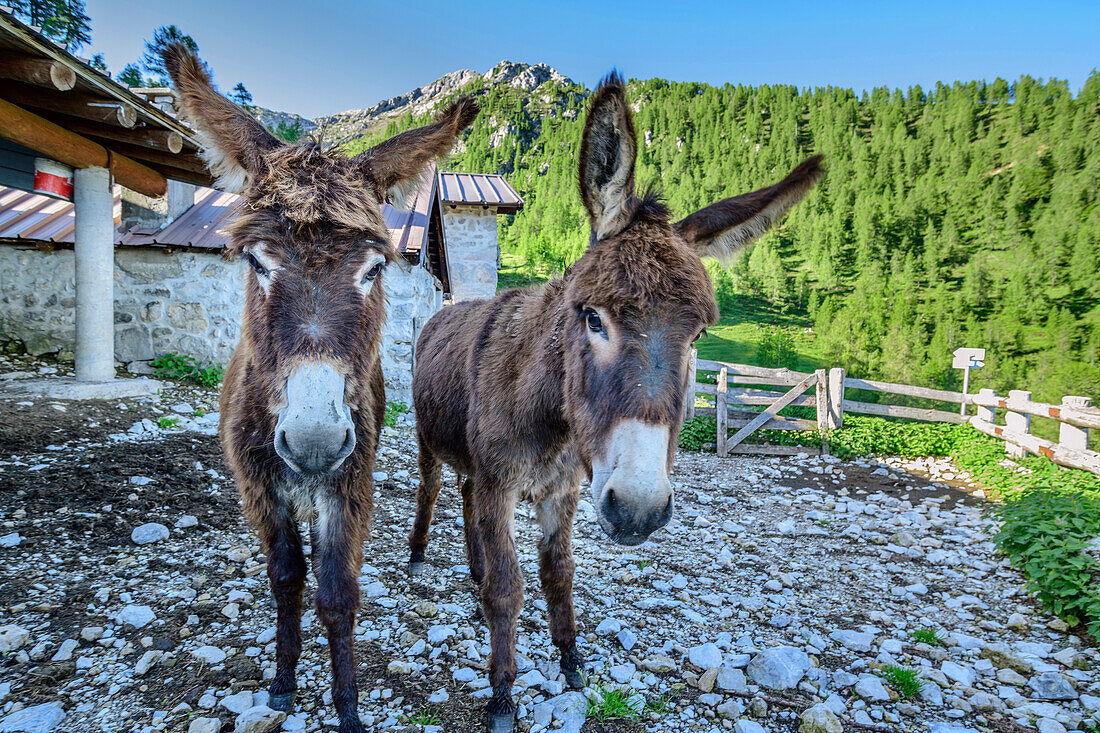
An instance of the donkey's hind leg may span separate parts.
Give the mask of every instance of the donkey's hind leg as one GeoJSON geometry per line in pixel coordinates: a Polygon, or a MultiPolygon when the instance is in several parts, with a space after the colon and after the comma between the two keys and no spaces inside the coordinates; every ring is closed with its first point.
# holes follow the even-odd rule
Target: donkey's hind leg
{"type": "Polygon", "coordinates": [[[296,690],[296,669],[301,652],[301,633],[300,622],[302,597],[307,571],[300,534],[296,523],[288,510],[276,508],[273,517],[261,530],[262,544],[268,560],[267,571],[275,600],[277,615],[276,638],[276,673],[269,690],[271,708],[288,713],[292,711],[296,690]]]}
{"type": "Polygon", "coordinates": [[[569,490],[552,496],[539,503],[536,510],[543,536],[539,544],[540,580],[547,603],[551,638],[561,653],[560,668],[570,687],[581,689],[584,685],[583,669],[584,662],[576,647],[576,630],[573,600],[573,582],[575,567],[571,543],[573,523],[579,496],[579,487],[574,486],[569,490]]]}
{"type": "Polygon", "coordinates": [[[420,477],[420,483],[417,493],[417,508],[413,526],[409,536],[410,557],[408,569],[409,574],[415,576],[422,572],[425,558],[425,552],[435,504],[440,491],[442,463],[431,451],[423,437],[418,434],[419,442],[418,462],[420,477]]]}
{"type": "Polygon", "coordinates": [[[485,561],[483,548],[477,528],[477,506],[472,495],[472,481],[470,477],[466,477],[462,484],[461,491],[463,503],[463,516],[465,541],[468,564],[472,580],[480,588],[484,575],[485,561]]]}

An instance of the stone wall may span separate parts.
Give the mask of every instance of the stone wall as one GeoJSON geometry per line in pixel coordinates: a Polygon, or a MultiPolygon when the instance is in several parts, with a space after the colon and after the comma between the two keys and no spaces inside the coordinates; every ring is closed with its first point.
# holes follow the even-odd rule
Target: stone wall
{"type": "MultiPolygon", "coordinates": [[[[223,261],[218,253],[184,252],[169,254],[158,248],[123,248],[115,251],[115,359],[124,363],[147,361],[169,351],[226,365],[239,338],[243,293],[240,264],[223,261]]],[[[43,252],[31,247],[4,244],[0,246],[0,340],[20,341],[30,354],[58,353],[61,358],[73,358],[75,290],[72,249],[43,252]]],[[[393,265],[385,273],[390,316],[383,330],[382,356],[388,399],[411,404],[411,379],[413,347],[420,328],[441,305],[441,294],[434,277],[423,268],[413,267],[407,272],[393,265]]]]}
{"type": "Polygon", "coordinates": [[[496,294],[499,251],[497,236],[497,215],[495,210],[466,209],[452,210],[444,207],[443,217],[446,240],[446,254],[449,270],[451,291],[454,302],[472,299],[491,298],[496,294]]]}

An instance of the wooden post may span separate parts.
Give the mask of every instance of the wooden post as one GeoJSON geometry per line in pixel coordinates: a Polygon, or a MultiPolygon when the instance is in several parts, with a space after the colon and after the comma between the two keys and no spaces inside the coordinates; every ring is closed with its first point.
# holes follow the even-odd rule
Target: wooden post
{"type": "Polygon", "coordinates": [[[716,415],[717,429],[716,433],[717,443],[717,452],[720,457],[728,456],[727,445],[728,419],[727,408],[727,368],[723,366],[719,372],[716,387],[716,415]]]}
{"type": "Polygon", "coordinates": [[[831,368],[829,372],[828,397],[829,404],[827,425],[829,429],[838,429],[843,427],[843,407],[845,370],[841,368],[831,368]]]}
{"type": "MultiPolygon", "coordinates": [[[[1030,432],[1030,415],[1006,410],[1005,421],[1005,429],[1013,432],[1026,434],[1030,432]]],[[[1021,458],[1028,452],[1021,447],[1006,442],[1006,455],[1011,458],[1021,458]]],[[[1032,396],[1032,392],[1023,390],[1010,390],[1009,395],[1009,400],[1030,401],[1032,396]]]]}
{"type": "Polygon", "coordinates": [[[828,428],[828,414],[829,410],[828,395],[827,370],[823,369],[815,370],[816,385],[815,396],[815,407],[817,422],[817,429],[822,438],[822,453],[826,455],[829,451],[828,444],[824,437],[824,433],[828,428]]]}
{"type": "MultiPolygon", "coordinates": [[[[1088,449],[1089,430],[1081,428],[1061,422],[1059,432],[1059,444],[1069,449],[1084,451],[1088,449]]],[[[1070,407],[1091,407],[1091,398],[1082,396],[1067,396],[1062,398],[1062,405],[1070,407]]]]}
{"type": "MultiPolygon", "coordinates": [[[[990,424],[995,424],[996,408],[981,406],[976,406],[976,417],[981,420],[990,424]]],[[[996,391],[988,388],[982,388],[978,393],[980,397],[996,397],[996,391]]]]}
{"type": "Polygon", "coordinates": [[[687,386],[684,401],[684,421],[690,420],[695,417],[695,384],[697,380],[697,371],[696,367],[697,359],[697,350],[693,347],[690,352],[687,377],[687,386]]]}
{"type": "Polygon", "coordinates": [[[968,366],[964,371],[964,378],[962,392],[963,396],[963,400],[960,404],[960,415],[965,416],[966,414],[966,404],[965,400],[969,387],[969,379],[970,369],[968,366]]]}

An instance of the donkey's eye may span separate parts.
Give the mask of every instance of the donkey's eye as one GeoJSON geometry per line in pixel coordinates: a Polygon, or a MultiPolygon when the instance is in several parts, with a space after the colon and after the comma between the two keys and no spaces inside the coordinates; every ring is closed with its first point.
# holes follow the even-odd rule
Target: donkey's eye
{"type": "Polygon", "coordinates": [[[374,281],[383,270],[384,264],[380,262],[369,269],[364,276],[364,282],[369,282],[374,281]]]}
{"type": "Polygon", "coordinates": [[[696,336],[693,340],[693,343],[697,342],[700,338],[704,337],[709,335],[706,329],[702,329],[696,336]]]}
{"type": "Polygon", "coordinates": [[[266,277],[269,273],[268,269],[263,266],[255,256],[248,252],[244,252],[242,256],[245,261],[252,267],[259,276],[266,277]]]}
{"type": "Polygon", "coordinates": [[[599,315],[596,311],[589,309],[584,312],[584,317],[590,331],[598,333],[603,332],[603,326],[602,321],[599,315]]]}

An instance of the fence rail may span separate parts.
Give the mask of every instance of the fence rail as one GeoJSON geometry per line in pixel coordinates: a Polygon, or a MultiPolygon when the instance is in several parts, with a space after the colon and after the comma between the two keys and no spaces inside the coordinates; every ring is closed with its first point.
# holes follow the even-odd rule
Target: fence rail
{"type": "Polygon", "coordinates": [[[1060,405],[1031,401],[1031,392],[1014,390],[1002,397],[985,388],[974,394],[849,377],[841,367],[808,373],[699,359],[693,349],[689,368],[693,371],[692,387],[685,399],[685,418],[714,415],[717,425],[717,451],[719,455],[740,454],[786,455],[816,450],[805,446],[755,445],[743,442],[759,429],[817,431],[822,438],[822,451],[828,452],[828,431],[842,428],[845,413],[865,414],[930,422],[969,423],[979,431],[1005,441],[1006,454],[1016,458],[1028,453],[1043,456],[1061,465],[1081,469],[1100,475],[1100,453],[1088,448],[1089,429],[1100,429],[1100,409],[1093,408],[1089,397],[1067,396],[1060,405]],[[845,389],[870,391],[962,405],[961,413],[929,408],[856,401],[845,397],[845,389]],[[1032,415],[1059,422],[1059,440],[1055,442],[1030,434],[1032,415]],[[814,407],[815,419],[781,416],[777,413],[789,406],[814,407]],[[714,407],[695,407],[697,394],[714,398],[714,407]],[[715,372],[715,383],[699,382],[699,371],[715,372]],[[995,425],[997,410],[1004,410],[1004,425],[995,425]],[[964,410],[972,404],[977,413],[968,419],[964,410]],[[738,408],[766,406],[763,412],[738,408]]]}

